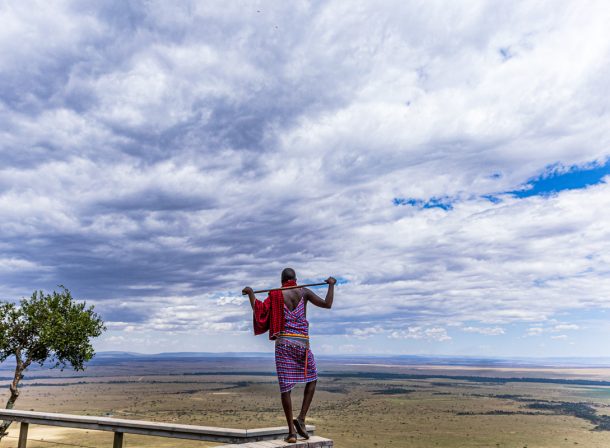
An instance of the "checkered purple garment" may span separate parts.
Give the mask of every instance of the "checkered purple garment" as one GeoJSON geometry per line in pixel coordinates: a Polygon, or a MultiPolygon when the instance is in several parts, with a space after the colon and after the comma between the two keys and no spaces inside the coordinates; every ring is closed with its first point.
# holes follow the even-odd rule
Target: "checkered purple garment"
{"type": "MultiPolygon", "coordinates": [[[[314,357],[311,350],[296,342],[281,338],[276,342],[275,353],[276,367],[281,393],[289,391],[294,387],[296,383],[305,383],[317,380],[317,371],[314,357]],[[305,375],[305,353],[307,350],[307,375],[305,375]]],[[[292,312],[285,306],[285,333],[308,335],[308,322],[305,316],[305,312],[304,299],[302,298],[296,308],[292,312]]]]}

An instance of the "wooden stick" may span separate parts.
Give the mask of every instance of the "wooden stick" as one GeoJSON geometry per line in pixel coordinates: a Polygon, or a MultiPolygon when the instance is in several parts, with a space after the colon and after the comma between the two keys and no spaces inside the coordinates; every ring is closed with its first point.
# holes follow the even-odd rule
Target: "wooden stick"
{"type": "MultiPolygon", "coordinates": [[[[268,289],[252,291],[255,294],[267,292],[278,290],[286,290],[307,287],[326,285],[328,284],[327,282],[323,282],[321,283],[317,283],[300,285],[284,287],[268,289]]],[[[246,294],[242,292],[242,295],[248,295],[246,294]]]]}

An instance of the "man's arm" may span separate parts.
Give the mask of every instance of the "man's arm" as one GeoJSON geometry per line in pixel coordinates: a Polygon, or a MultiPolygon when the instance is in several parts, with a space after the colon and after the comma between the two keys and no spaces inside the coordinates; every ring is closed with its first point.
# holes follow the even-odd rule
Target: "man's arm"
{"type": "Polygon", "coordinates": [[[252,309],[254,309],[254,305],[257,299],[256,298],[252,288],[250,287],[246,287],[242,290],[242,294],[247,294],[249,297],[250,302],[252,309]]]}
{"type": "Polygon", "coordinates": [[[323,308],[331,309],[334,297],[334,286],[336,283],[336,278],[330,277],[325,281],[329,284],[326,296],[324,300],[308,289],[304,290],[306,291],[305,298],[309,301],[314,305],[323,308]]]}

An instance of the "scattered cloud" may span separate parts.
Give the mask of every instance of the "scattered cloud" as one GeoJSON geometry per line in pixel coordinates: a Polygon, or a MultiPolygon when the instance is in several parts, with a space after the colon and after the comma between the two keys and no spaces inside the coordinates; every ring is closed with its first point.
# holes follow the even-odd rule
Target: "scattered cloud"
{"type": "Polygon", "coordinates": [[[0,271],[11,272],[19,272],[37,270],[44,270],[49,269],[44,266],[39,266],[36,262],[24,259],[16,258],[0,258],[0,271]]]}
{"type": "MultiPolygon", "coordinates": [[[[313,2],[274,3],[259,14],[254,7],[212,1],[169,4],[139,0],[82,5],[69,2],[0,5],[2,66],[0,81],[0,297],[15,300],[39,288],[50,290],[62,284],[97,307],[116,332],[131,331],[134,347],[180,349],[186,339],[164,337],[168,334],[249,335],[251,319],[249,304],[239,295],[243,286],[276,286],[283,266],[294,266],[300,279],[342,278],[332,310],[307,309],[317,334],[362,338],[362,350],[405,348],[411,339],[458,344],[464,334],[510,338],[505,325],[520,324],[528,335],[588,329],[582,321],[557,323],[558,317],[583,310],[607,310],[610,293],[609,257],[610,189],[608,182],[610,124],[605,96],[610,81],[609,42],[605,37],[610,10],[600,3],[578,10],[556,2],[451,3],[439,10],[432,5],[313,2]],[[469,325],[449,336],[443,327],[469,325]],[[146,328],[159,332],[145,338],[146,328]]],[[[534,350],[524,342],[519,350],[534,350]]]]}
{"type": "Polygon", "coordinates": [[[384,333],[383,329],[377,326],[373,327],[357,328],[351,330],[351,334],[356,337],[360,339],[365,339],[372,336],[384,333]]]}
{"type": "Polygon", "coordinates": [[[462,331],[469,333],[476,333],[484,335],[492,336],[496,336],[501,335],[505,333],[504,329],[500,327],[474,327],[471,326],[462,328],[462,331]]]}
{"type": "Polygon", "coordinates": [[[554,331],[560,331],[573,330],[577,330],[580,328],[579,325],[573,324],[559,324],[554,326],[554,331]]]}
{"type": "Polygon", "coordinates": [[[228,305],[237,305],[239,306],[244,304],[249,301],[248,300],[247,298],[243,297],[226,296],[222,296],[216,300],[216,304],[221,306],[228,305]]]}
{"type": "Polygon", "coordinates": [[[426,328],[418,327],[408,327],[403,330],[397,330],[390,333],[390,338],[395,339],[423,339],[441,342],[448,341],[452,339],[447,333],[446,329],[439,327],[426,328]]]}
{"type": "Polygon", "coordinates": [[[551,336],[551,339],[558,340],[564,340],[568,338],[568,336],[563,334],[561,335],[559,335],[551,336]]]}
{"type": "MultiPolygon", "coordinates": [[[[579,330],[580,326],[576,324],[559,323],[554,325],[540,326],[531,327],[527,330],[526,335],[529,336],[537,336],[541,335],[545,333],[557,333],[566,331],[570,331],[579,330]]],[[[563,339],[567,337],[566,335],[552,335],[551,338],[554,339],[563,339]]]]}
{"type": "Polygon", "coordinates": [[[396,206],[403,206],[407,205],[415,207],[422,209],[439,208],[447,211],[453,209],[453,202],[450,198],[446,197],[436,198],[438,197],[433,197],[427,200],[408,198],[394,198],[392,203],[396,206]]]}
{"type": "Polygon", "coordinates": [[[527,336],[538,336],[544,333],[545,331],[545,329],[540,327],[532,327],[528,329],[526,333],[527,336]]]}

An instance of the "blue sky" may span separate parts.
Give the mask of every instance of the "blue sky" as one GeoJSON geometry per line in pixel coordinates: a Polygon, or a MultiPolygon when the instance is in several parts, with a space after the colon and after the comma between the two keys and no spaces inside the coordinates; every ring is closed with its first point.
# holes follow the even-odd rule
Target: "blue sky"
{"type": "Polygon", "coordinates": [[[2,70],[0,78],[0,299],[12,300],[63,284],[95,306],[108,323],[108,332],[95,343],[98,350],[149,351],[272,351],[266,338],[252,336],[249,307],[239,293],[243,286],[275,286],[282,267],[293,266],[302,280],[318,280],[334,274],[342,279],[332,311],[311,309],[313,344],[318,352],[538,356],[609,356],[606,312],[610,306],[610,122],[605,93],[610,86],[610,9],[604,3],[542,2],[306,2],[209,2],[111,1],[99,3],[61,2],[10,2],[0,5],[2,70]]]}
{"type": "Polygon", "coordinates": [[[571,166],[573,167],[552,166],[546,169],[544,173],[530,180],[521,188],[511,192],[517,197],[522,198],[539,195],[548,195],[557,194],[566,190],[581,189],[586,187],[603,183],[605,178],[610,175],[610,161],[606,160],[605,162],[592,164],[591,166],[571,166]]]}

